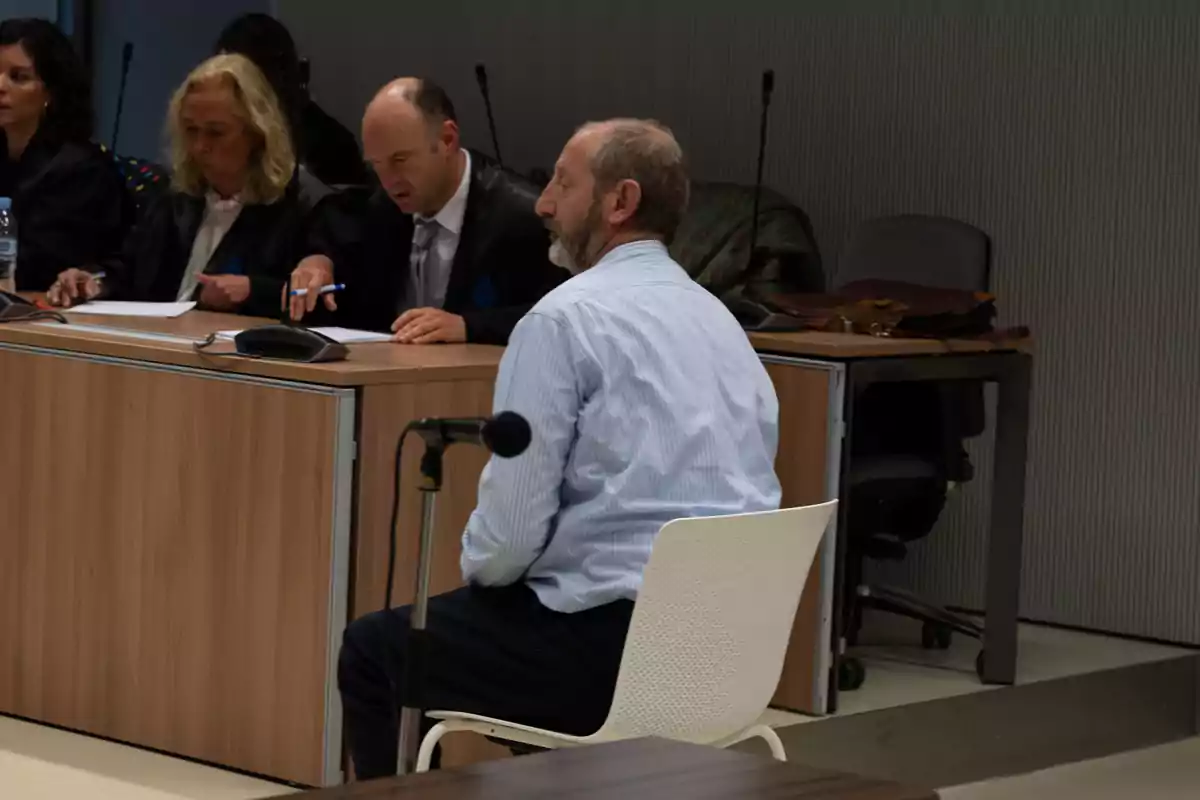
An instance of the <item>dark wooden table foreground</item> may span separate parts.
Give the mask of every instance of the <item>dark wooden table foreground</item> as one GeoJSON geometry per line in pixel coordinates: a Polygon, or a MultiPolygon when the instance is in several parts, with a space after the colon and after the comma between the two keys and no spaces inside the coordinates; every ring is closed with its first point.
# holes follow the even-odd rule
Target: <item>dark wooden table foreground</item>
{"type": "Polygon", "coordinates": [[[354,784],[287,797],[311,800],[527,800],[542,798],[561,800],[634,800],[638,798],[702,800],[810,800],[937,800],[936,792],[774,761],[765,757],[658,739],[641,739],[482,763],[464,768],[354,784]]]}

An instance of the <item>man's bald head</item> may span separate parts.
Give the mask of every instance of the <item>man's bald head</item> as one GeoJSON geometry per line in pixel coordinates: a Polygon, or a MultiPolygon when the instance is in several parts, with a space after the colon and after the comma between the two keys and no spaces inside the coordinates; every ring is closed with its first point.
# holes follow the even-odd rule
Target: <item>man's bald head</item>
{"type": "Polygon", "coordinates": [[[386,84],[378,91],[367,107],[364,117],[364,125],[372,117],[396,118],[418,114],[429,126],[436,127],[447,120],[457,123],[457,117],[453,104],[445,90],[439,85],[429,79],[414,77],[400,77],[386,84]]]}
{"type": "Polygon", "coordinates": [[[457,190],[465,163],[461,150],[455,110],[445,90],[432,81],[419,78],[399,78],[388,83],[377,92],[364,113],[362,133],[364,155],[375,171],[383,188],[403,212],[434,216],[457,190]]]}
{"type": "Polygon", "coordinates": [[[584,124],[573,137],[588,152],[598,194],[608,190],[625,180],[635,181],[640,186],[641,196],[637,211],[630,221],[630,227],[657,234],[670,244],[686,210],[689,193],[689,183],[682,150],[670,129],[654,120],[622,118],[584,124]]]}

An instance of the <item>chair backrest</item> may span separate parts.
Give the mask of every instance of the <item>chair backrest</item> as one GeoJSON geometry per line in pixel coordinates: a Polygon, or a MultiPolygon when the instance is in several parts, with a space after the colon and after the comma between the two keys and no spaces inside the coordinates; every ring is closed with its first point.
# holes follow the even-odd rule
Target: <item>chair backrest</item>
{"type": "Polygon", "coordinates": [[[946,217],[919,215],[901,215],[872,219],[858,226],[840,259],[834,287],[840,287],[857,280],[876,279],[899,281],[932,287],[985,292],[990,287],[991,241],[985,232],[965,222],[946,217]]]}
{"type": "Polygon", "coordinates": [[[656,736],[707,744],[729,736],[753,724],[766,708],[777,687],[796,611],[810,570],[837,501],[814,506],[731,516],[679,519],[666,524],[657,535],[627,636],[612,706],[598,738],[656,736]]]}
{"type": "Polygon", "coordinates": [[[147,206],[157,197],[170,190],[170,175],[166,168],[148,160],[116,155],[105,146],[100,144],[100,149],[111,157],[118,172],[125,184],[127,197],[132,208],[134,221],[138,220],[147,206]]]}

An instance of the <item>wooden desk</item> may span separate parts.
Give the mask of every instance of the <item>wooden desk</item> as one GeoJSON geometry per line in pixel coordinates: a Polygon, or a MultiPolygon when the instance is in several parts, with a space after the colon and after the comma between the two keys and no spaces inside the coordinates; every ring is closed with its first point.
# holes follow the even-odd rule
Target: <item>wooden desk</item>
{"type": "Polygon", "coordinates": [[[479,800],[533,800],[540,798],[559,800],[637,800],[641,798],[701,800],[753,800],[758,797],[792,800],[937,800],[936,792],[779,762],[765,757],[657,739],[636,740],[557,751],[457,769],[361,783],[288,797],[309,800],[479,800]]]}
{"type": "MultiPolygon", "coordinates": [[[[402,426],[419,417],[487,415],[501,350],[494,347],[357,345],[346,363],[314,365],[239,359],[194,351],[193,342],[213,331],[253,325],[247,318],[194,312],[175,320],[76,317],[73,323],[0,324],[0,413],[8,446],[0,450],[0,632],[0,711],[306,785],[328,785],[341,780],[341,710],[334,676],[344,622],[383,603],[394,448],[402,426]]],[[[823,334],[799,334],[800,339],[754,338],[759,348],[822,348],[817,358],[765,356],[782,404],[779,469],[786,506],[816,502],[838,495],[845,364],[827,356],[829,347],[883,347],[876,340],[829,343],[823,334]]],[[[775,702],[782,707],[820,713],[829,708],[837,548],[826,546],[804,595],[775,702]]],[[[459,585],[458,542],[474,502],[485,453],[466,447],[450,449],[438,516],[431,588],[438,593],[459,585]]],[[[415,484],[420,447],[405,448],[395,603],[410,599],[420,510],[415,484]]],[[[444,763],[461,763],[478,756],[448,753],[444,763]]]]}
{"type": "MultiPolygon", "coordinates": [[[[335,682],[336,656],[347,617],[383,604],[394,447],[407,421],[426,416],[487,415],[501,349],[478,346],[412,347],[357,345],[346,363],[309,365],[225,358],[194,352],[192,342],[211,331],[248,326],[248,319],[193,312],[175,321],[76,317],[73,323],[0,324],[0,412],[6,445],[0,452],[0,711],[307,785],[334,784],[342,779],[341,709],[335,682]]],[[[432,581],[437,592],[459,585],[457,542],[473,503],[484,454],[466,446],[449,451],[432,581]]],[[[406,600],[420,514],[415,483],[419,446],[405,452],[396,601],[406,600]]]]}
{"type": "Polygon", "coordinates": [[[982,679],[988,683],[1011,684],[1015,679],[1025,476],[1032,362],[1030,341],[927,340],[882,338],[849,334],[806,332],[798,333],[753,333],[749,336],[774,381],[780,403],[780,443],[777,464],[785,506],[840,499],[836,523],[814,566],[798,613],[781,684],[772,704],[795,710],[833,713],[837,708],[837,654],[845,650],[841,633],[843,593],[842,561],[849,508],[850,435],[854,419],[855,398],[869,386],[880,382],[971,379],[995,382],[999,386],[988,546],[988,570],[982,679]],[[816,645],[818,670],[827,670],[828,680],[816,678],[813,690],[803,667],[814,662],[811,646],[803,654],[797,643],[816,640],[829,646],[816,645]]]}

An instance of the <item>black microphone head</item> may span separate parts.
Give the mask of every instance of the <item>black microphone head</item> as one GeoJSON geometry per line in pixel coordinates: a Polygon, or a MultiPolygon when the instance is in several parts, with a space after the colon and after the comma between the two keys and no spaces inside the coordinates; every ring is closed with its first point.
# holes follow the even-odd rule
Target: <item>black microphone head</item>
{"type": "Polygon", "coordinates": [[[481,437],[484,443],[494,454],[503,458],[511,458],[519,455],[527,449],[532,437],[530,425],[524,417],[512,411],[503,411],[485,422],[481,431],[481,437]]]}
{"type": "Polygon", "coordinates": [[[768,69],[763,72],[762,81],[762,90],[765,97],[773,93],[775,74],[773,69],[768,69]]]}
{"type": "Polygon", "coordinates": [[[481,88],[486,89],[488,82],[486,67],[482,62],[475,65],[475,73],[477,81],[481,88]]]}
{"type": "Polygon", "coordinates": [[[134,42],[128,41],[124,43],[122,54],[123,63],[127,66],[131,62],[134,48],[134,42]]]}

